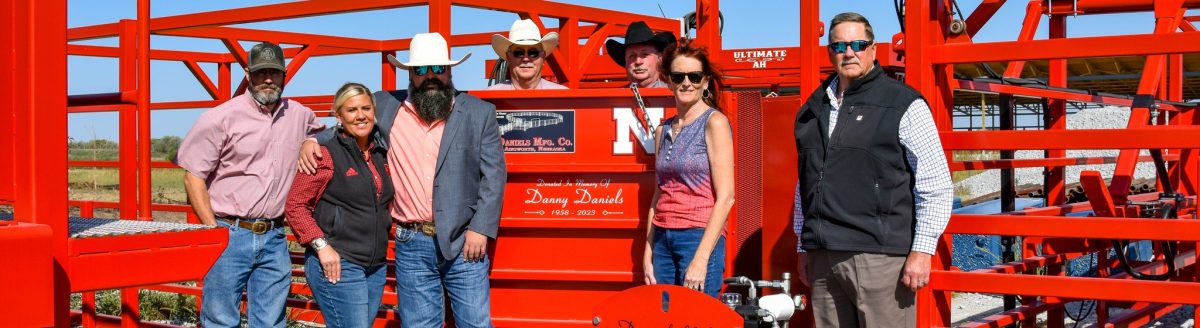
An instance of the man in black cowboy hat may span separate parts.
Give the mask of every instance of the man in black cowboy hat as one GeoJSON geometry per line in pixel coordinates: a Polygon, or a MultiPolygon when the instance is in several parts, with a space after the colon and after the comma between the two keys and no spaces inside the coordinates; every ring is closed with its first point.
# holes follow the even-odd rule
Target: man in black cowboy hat
{"type": "Polygon", "coordinates": [[[614,40],[607,40],[606,45],[606,50],[615,63],[625,68],[631,82],[637,83],[638,87],[649,88],[667,87],[666,83],[659,74],[662,56],[668,46],[673,45],[676,39],[673,33],[669,32],[654,33],[644,21],[638,21],[630,24],[626,32],[623,44],[614,40]]]}

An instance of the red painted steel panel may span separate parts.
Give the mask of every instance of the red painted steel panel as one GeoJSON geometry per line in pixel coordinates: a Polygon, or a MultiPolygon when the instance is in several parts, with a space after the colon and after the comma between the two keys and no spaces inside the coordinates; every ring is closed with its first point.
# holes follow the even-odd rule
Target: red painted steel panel
{"type": "MultiPolygon", "coordinates": [[[[520,133],[506,135],[502,141],[512,151],[536,150],[539,144],[549,144],[542,148],[556,153],[509,152],[505,157],[510,169],[499,236],[493,251],[492,292],[493,316],[500,326],[525,326],[532,322],[587,323],[593,306],[612,294],[641,284],[641,259],[644,242],[647,206],[654,189],[653,157],[639,140],[636,131],[643,119],[630,96],[572,90],[559,93],[475,92],[496,104],[502,115],[524,111],[558,114],[564,119],[556,124],[573,135],[556,135],[543,141],[532,139],[540,133],[534,130],[522,138],[520,133]]],[[[643,93],[649,104],[674,104],[661,96],[643,93]]],[[[655,120],[672,115],[673,108],[651,110],[655,120]]]]}
{"type": "Polygon", "coordinates": [[[69,243],[72,268],[70,272],[72,292],[87,291],[201,279],[224,249],[228,238],[228,229],[215,229],[107,237],[71,239],[69,243]]]}
{"type": "Polygon", "coordinates": [[[634,288],[612,296],[596,306],[591,323],[598,327],[743,327],[743,319],[727,306],[715,299],[702,293],[678,286],[664,285],[653,285],[634,288]]]}
{"type": "Polygon", "coordinates": [[[1014,150],[1037,149],[1136,149],[1159,148],[1200,148],[1200,127],[1190,126],[1175,126],[1131,129],[1051,130],[941,132],[941,139],[946,150],[1014,150]]]}
{"type": "Polygon", "coordinates": [[[45,225],[22,223],[0,224],[0,267],[6,268],[0,271],[0,320],[9,325],[24,327],[47,327],[55,325],[55,299],[58,295],[54,294],[55,278],[52,251],[52,243],[53,235],[50,227],[45,225]]]}
{"type": "MultiPolygon", "coordinates": [[[[794,133],[795,117],[810,91],[801,91],[801,96],[766,98],[762,99],[762,143],[761,166],[764,173],[760,179],[762,193],[761,212],[762,241],[761,262],[763,278],[770,279],[779,279],[783,272],[797,273],[797,257],[796,248],[798,238],[793,231],[792,219],[794,202],[794,191],[798,181],[797,158],[794,133]]],[[[804,311],[797,314],[792,325],[806,326],[811,324],[811,311],[804,311]]],[[[798,279],[793,279],[792,290],[810,296],[810,291],[804,288],[798,279]]]]}

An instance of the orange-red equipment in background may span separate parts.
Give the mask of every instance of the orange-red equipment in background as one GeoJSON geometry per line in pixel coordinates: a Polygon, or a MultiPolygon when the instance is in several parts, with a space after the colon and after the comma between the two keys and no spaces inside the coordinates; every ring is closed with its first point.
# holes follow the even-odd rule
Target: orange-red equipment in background
{"type": "MultiPolygon", "coordinates": [[[[605,38],[619,36],[630,21],[644,20],[654,29],[681,32],[678,20],[544,1],[502,2],[478,0],[390,1],[306,1],[150,18],[150,0],[138,0],[137,19],[66,29],[66,1],[16,0],[0,5],[9,23],[0,32],[0,68],[0,158],[0,202],[13,205],[14,219],[0,222],[0,261],[21,259],[21,265],[6,265],[0,281],[31,281],[16,289],[0,288],[0,306],[13,299],[28,301],[0,311],[22,310],[33,326],[156,326],[137,321],[139,288],[198,295],[199,288],[166,282],[198,279],[225,245],[225,230],[150,222],[154,211],[191,212],[187,206],[151,204],[149,169],[175,165],[149,160],[150,110],[212,107],[246,90],[231,78],[231,71],[246,64],[242,41],[270,41],[298,46],[285,48],[291,77],[312,57],[368,53],[380,55],[381,89],[396,89],[398,75],[384,58],[408,47],[408,39],[376,40],[229,27],[238,24],[379,9],[428,6],[430,31],[442,32],[453,46],[487,45],[491,33],[451,34],[451,7],[458,6],[511,12],[545,26],[543,19],[557,19],[559,38],[583,42],[563,42],[547,61],[550,74],[574,90],[521,92],[480,91],[472,93],[497,104],[503,115],[519,111],[549,113],[550,120],[572,121],[570,137],[514,141],[507,157],[511,173],[499,238],[493,251],[493,313],[497,326],[592,326],[593,306],[640,283],[640,258],[649,195],[655,185],[643,117],[669,117],[673,103],[665,90],[642,90],[650,113],[637,109],[630,91],[590,87],[624,87],[619,70],[598,53],[605,38]],[[67,113],[119,112],[120,162],[67,161],[67,113]],[[111,94],[67,95],[67,55],[119,58],[119,83],[111,94]],[[188,67],[211,99],[169,102],[150,102],[150,61],[179,61],[188,67]],[[67,167],[119,167],[121,202],[67,201],[67,167]],[[229,49],[219,53],[149,49],[150,35],[218,39],[229,49]],[[91,290],[124,287],[122,317],[96,315],[91,290]],[[116,208],[126,221],[67,218],[71,206],[88,218],[96,208],[116,208]],[[70,313],[69,293],[84,292],[83,311],[70,313]],[[69,43],[115,36],[116,47],[69,43]],[[211,80],[200,64],[217,64],[217,81],[211,80]],[[8,245],[35,241],[48,245],[34,250],[8,245]]],[[[1036,314],[1048,313],[1047,326],[1063,327],[1065,302],[1096,298],[1098,324],[1139,325],[1185,304],[1200,304],[1195,252],[1200,236],[1195,200],[1200,181],[1200,119],[1184,98],[1184,54],[1200,53],[1200,35],[1185,10],[1200,5],[1192,0],[1030,0],[1016,41],[976,42],[972,39],[1007,0],[985,0],[960,22],[952,0],[924,0],[905,3],[904,32],[880,47],[880,62],[927,97],[954,171],[989,169],[1044,168],[1047,208],[1012,209],[1012,184],[1007,177],[1002,189],[1003,215],[954,215],[934,262],[931,284],[918,295],[918,326],[949,326],[952,291],[1024,295],[1021,305],[966,324],[972,326],[1033,325],[1036,314]],[[1179,241],[1176,274],[1168,281],[1132,280],[1105,256],[1100,255],[1098,277],[1065,277],[1064,262],[1094,254],[1108,254],[1117,238],[1179,241]],[[956,92],[999,94],[1001,116],[1012,117],[1015,96],[1044,102],[1044,131],[953,131],[952,113],[956,92]],[[1136,96],[1069,91],[1067,59],[1144,55],[1136,96]],[[1022,250],[1013,262],[965,273],[950,267],[950,234],[985,234],[1022,237],[1022,250]],[[1153,11],[1155,30],[1148,34],[1067,38],[1067,16],[1072,15],[1153,11]],[[1067,157],[1067,149],[1121,149],[1111,183],[1087,172],[1081,180],[1089,202],[1065,204],[1065,167],[1097,160],[1067,157]],[[1132,107],[1129,126],[1120,130],[1066,130],[1068,101],[1132,107]],[[1128,190],[1142,149],[1160,150],[1165,161],[1158,193],[1131,195],[1128,190]],[[956,76],[955,66],[1003,62],[1004,72],[985,81],[956,76]],[[1014,83],[1029,61],[1048,61],[1047,86],[1014,83]],[[953,151],[1000,150],[998,160],[954,161],[953,151]],[[1013,159],[1012,150],[1044,150],[1046,159],[1013,159]],[[1033,40],[1044,16],[1049,16],[1049,40],[1033,40]],[[1176,209],[1174,219],[1150,219],[1168,205],[1176,209]],[[1094,212],[1091,218],[1065,217],[1086,210],[1094,212]],[[1110,306],[1130,309],[1110,318],[1110,306]]],[[[752,93],[726,93],[724,108],[735,125],[738,200],[731,223],[728,273],[770,279],[795,269],[795,237],[791,230],[792,189],[796,180],[792,121],[804,97],[762,98],[752,93]]],[[[800,1],[798,47],[724,49],[720,40],[718,0],[697,0],[696,42],[709,46],[729,75],[726,80],[733,89],[797,87],[803,95],[815,89],[828,68],[817,1],[800,1]]],[[[291,298],[292,318],[321,321],[314,302],[291,298]]],[[[1131,263],[1144,273],[1162,273],[1169,249],[1163,247],[1153,261],[1131,263]]],[[[329,110],[330,95],[293,96],[319,111],[329,110]]],[[[380,311],[378,326],[395,319],[394,312],[380,311]]],[[[644,313],[632,306],[608,308],[619,313],[644,313]]],[[[635,288],[631,293],[672,288],[658,286],[635,288]]],[[[293,284],[294,293],[310,294],[306,285],[293,284]]],[[[803,312],[794,326],[808,326],[803,312]]],[[[390,286],[384,302],[395,302],[390,286]]],[[[1012,130],[1011,118],[1000,129],[1012,130]]]]}

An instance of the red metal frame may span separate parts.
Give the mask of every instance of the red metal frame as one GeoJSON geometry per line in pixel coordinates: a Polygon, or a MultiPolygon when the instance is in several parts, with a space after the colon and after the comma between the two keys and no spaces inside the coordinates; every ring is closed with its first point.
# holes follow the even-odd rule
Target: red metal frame
{"type": "MultiPolygon", "coordinates": [[[[54,290],[30,290],[50,294],[55,305],[31,315],[62,327],[73,321],[66,308],[67,292],[154,284],[194,277],[194,269],[116,277],[89,273],[88,268],[185,262],[179,249],[129,257],[148,244],[167,249],[197,244],[175,242],[214,234],[169,235],[85,241],[65,238],[67,206],[78,206],[85,216],[98,208],[118,208],[122,218],[149,220],[157,210],[191,212],[187,206],[152,204],[150,196],[150,169],[175,165],[149,161],[149,121],[151,110],[212,107],[246,90],[245,80],[234,86],[230,70],[247,65],[241,41],[268,41],[300,45],[285,49],[290,78],[312,57],[378,52],[383,89],[395,89],[398,74],[384,58],[408,47],[409,39],[375,40],[229,27],[228,25],[368,10],[428,6],[430,31],[443,32],[452,46],[484,45],[492,33],[451,34],[450,12],[456,6],[511,12],[545,27],[545,19],[557,19],[561,38],[586,42],[564,42],[547,63],[551,75],[575,90],[528,93],[472,92],[506,110],[572,108],[589,125],[576,136],[591,143],[572,154],[540,155],[508,154],[513,188],[536,186],[536,177],[589,178],[612,175],[614,184],[630,190],[630,203],[614,207],[614,214],[572,219],[524,215],[519,189],[508,190],[500,247],[494,250],[493,299],[499,325],[536,326],[588,325],[594,302],[637,284],[637,243],[644,220],[637,214],[645,204],[653,166],[649,154],[615,155],[602,146],[614,140],[613,106],[632,106],[629,91],[581,89],[588,87],[621,87],[622,72],[597,53],[606,37],[619,36],[627,22],[643,20],[656,30],[678,31],[677,20],[543,1],[504,3],[480,0],[384,1],[314,1],[287,3],[151,18],[148,0],[138,0],[138,19],[66,29],[66,2],[19,0],[3,5],[12,24],[0,33],[0,44],[17,51],[0,53],[0,70],[12,78],[0,79],[7,134],[0,135],[0,153],[21,155],[0,163],[0,182],[0,202],[12,204],[19,224],[49,227],[54,290]],[[66,113],[119,111],[122,162],[66,161],[66,113]],[[120,74],[116,93],[66,96],[65,58],[69,55],[119,58],[120,74]],[[119,167],[122,186],[119,203],[68,202],[64,188],[68,166],[119,167]],[[149,64],[152,59],[184,62],[210,99],[154,103],[150,101],[149,64]],[[148,47],[150,34],[221,40],[229,53],[156,50],[148,47]],[[80,45],[67,42],[118,37],[118,47],[80,45]],[[566,260],[550,262],[527,256],[534,248],[566,260]],[[570,258],[570,252],[602,252],[601,260],[570,258]],[[216,63],[218,80],[210,80],[200,64],[216,63]],[[555,315],[536,310],[565,304],[568,308],[555,315]],[[20,111],[35,100],[40,111],[20,111]]],[[[949,33],[950,5],[946,0],[906,1],[905,31],[879,51],[882,66],[905,73],[905,81],[927,97],[949,158],[955,150],[1045,149],[1047,159],[951,162],[952,170],[1046,167],[1047,207],[990,216],[954,216],[935,258],[932,286],[918,294],[918,326],[949,326],[950,291],[969,291],[1042,296],[1039,301],[971,323],[982,327],[1030,321],[1035,314],[1049,312],[1051,327],[1062,327],[1062,302],[1073,299],[1101,299],[1097,313],[1101,323],[1140,323],[1178,307],[1175,303],[1200,304],[1194,290],[1197,235],[1195,196],[1200,186],[1200,120],[1191,107],[1160,103],[1158,110],[1171,113],[1149,126],[1150,108],[1134,108],[1127,130],[1065,130],[1067,101],[1132,106],[1132,99],[955,79],[953,64],[1007,62],[1005,77],[1018,77],[1026,60],[1049,60],[1049,86],[1067,86],[1066,58],[1148,56],[1138,91],[1164,101],[1182,101],[1182,54],[1200,52],[1200,37],[1184,9],[1200,7],[1197,0],[1129,0],[1029,1],[1017,40],[979,43],[971,39],[1008,1],[984,0],[966,20],[966,32],[956,36],[949,33]],[[1088,240],[1113,238],[1183,240],[1185,276],[1169,282],[1127,280],[1101,258],[1102,278],[1084,279],[1063,276],[1063,262],[1107,249],[1107,245],[1088,240]],[[953,132],[950,112],[956,90],[1046,99],[1045,131],[953,132]],[[1138,202],[1157,200],[1156,194],[1129,195],[1128,188],[1140,149],[1165,148],[1173,187],[1185,196],[1180,220],[1137,219],[1138,202]],[[973,272],[958,272],[950,267],[950,233],[1024,236],[1026,247],[1019,261],[973,272]],[[1156,28],[1149,34],[1068,38],[1066,15],[1154,11],[1156,28]],[[1094,172],[1084,176],[1091,203],[1065,204],[1065,165],[1116,163],[1115,177],[1108,187],[1094,172]],[[1123,149],[1117,158],[1067,159],[1065,149],[1123,149]],[[1034,40],[1041,16],[1049,16],[1050,39],[1034,40]],[[1097,218],[1065,218],[1065,214],[1093,210],[1103,215],[1097,218]],[[1133,310],[1109,319],[1105,310],[1114,305],[1133,310]],[[1048,275],[1023,274],[1038,268],[1048,268],[1048,275]],[[1032,245],[1042,245],[1044,254],[1034,254],[1032,245]]],[[[758,156],[762,170],[738,170],[757,181],[761,198],[748,198],[758,217],[731,216],[731,230],[755,231],[761,223],[761,273],[766,279],[794,269],[795,236],[790,232],[791,191],[794,186],[794,141],[786,132],[803,96],[761,100],[761,112],[739,112],[737,103],[728,103],[738,141],[761,140],[762,150],[739,149],[740,156],[758,156]]],[[[696,0],[699,25],[695,41],[710,48],[726,71],[730,88],[772,88],[797,85],[804,92],[815,89],[829,67],[821,40],[825,32],[819,17],[819,1],[800,1],[798,47],[759,49],[723,49],[717,23],[719,0],[696,0]],[[787,51],[786,59],[761,67],[739,59],[738,51],[787,51]]],[[[78,319],[86,326],[111,322],[138,327],[136,291],[125,299],[122,319],[95,315],[89,293],[78,319]]],[[[289,300],[295,316],[319,320],[312,302],[289,300]]],[[[673,107],[668,92],[642,91],[650,107],[673,107]]],[[[292,97],[321,112],[329,109],[330,95],[292,97]]],[[[147,288],[195,294],[199,288],[157,284],[147,288]]],[[[1161,268],[1161,260],[1143,265],[1147,271],[1161,268]]],[[[754,101],[731,93],[732,101],[754,101]]],[[[308,293],[306,286],[292,286],[295,292],[308,293]]],[[[396,320],[389,311],[379,319],[396,320]]]]}
{"type": "MultiPolygon", "coordinates": [[[[1049,159],[952,162],[952,170],[1025,167],[1047,167],[1045,187],[1048,207],[1003,215],[954,215],[946,233],[1026,236],[1025,259],[1052,257],[1058,262],[1035,261],[1014,272],[956,272],[948,265],[948,237],[939,249],[930,289],[918,293],[918,326],[949,326],[949,291],[961,291],[1027,295],[1023,307],[976,321],[975,326],[996,326],[1019,322],[1030,325],[1035,314],[1050,312],[1048,326],[1063,327],[1062,298],[1143,301],[1119,318],[1107,318],[1107,307],[1119,304],[1102,301],[1097,310],[1099,324],[1141,323],[1176,307],[1170,303],[1197,304],[1200,300],[1180,293],[1196,286],[1194,272],[1173,282],[1120,280],[1103,268],[1102,279],[1063,277],[1061,260],[1098,252],[1105,255],[1107,244],[1087,243],[1086,238],[1177,240],[1190,249],[1195,245],[1196,220],[1188,213],[1195,213],[1195,149],[1200,146],[1192,108],[1160,104],[1159,110],[1171,113],[1171,120],[1158,120],[1169,127],[1149,126],[1150,108],[1133,108],[1127,130],[1065,130],[1066,101],[1132,106],[1131,99],[965,80],[947,81],[943,73],[954,64],[996,62],[1009,62],[1005,77],[1019,77],[1023,60],[1050,60],[1049,86],[1066,87],[1066,58],[1148,55],[1138,92],[1165,101],[1182,100],[1181,53],[1196,53],[1200,34],[1176,32],[1195,30],[1182,12],[1199,4],[1192,1],[1085,0],[1062,2],[1030,0],[1020,35],[1015,41],[977,43],[969,39],[1006,1],[984,1],[967,20],[967,35],[951,35],[945,29],[951,16],[947,2],[939,0],[906,2],[906,82],[928,97],[935,117],[948,117],[955,89],[1047,99],[1044,131],[952,132],[949,120],[938,120],[946,151],[1044,149],[1049,159]],[[1139,149],[1165,148],[1172,166],[1171,181],[1189,199],[1183,205],[1180,220],[1139,219],[1133,200],[1156,200],[1156,195],[1127,195],[1135,163],[1146,160],[1137,156],[1139,149]],[[1066,38],[1066,15],[1154,11],[1157,25],[1152,34],[1066,38]],[[1064,166],[1094,163],[1098,159],[1065,159],[1065,149],[1115,149],[1122,149],[1111,186],[1105,187],[1103,179],[1095,172],[1085,172],[1082,181],[1091,204],[1065,204],[1064,166]],[[1050,39],[1034,40],[1032,33],[1043,16],[1050,16],[1050,39]],[[1065,218],[1062,214],[1094,209],[1098,218],[1065,218]],[[1061,249],[1035,254],[1031,246],[1052,244],[1061,249]],[[1049,275],[1013,274],[1039,267],[1049,268],[1049,275]],[[1068,249],[1081,249],[1070,253],[1053,253],[1068,249]]],[[[1108,259],[1101,260],[1102,267],[1108,268],[1108,259]]],[[[1194,253],[1184,253],[1189,258],[1194,263],[1194,253]]]]}

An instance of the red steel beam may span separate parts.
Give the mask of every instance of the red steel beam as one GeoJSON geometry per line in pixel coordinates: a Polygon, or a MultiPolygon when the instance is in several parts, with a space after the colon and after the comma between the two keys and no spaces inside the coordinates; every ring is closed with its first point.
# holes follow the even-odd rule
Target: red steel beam
{"type": "MultiPolygon", "coordinates": [[[[312,0],[291,2],[188,14],[155,18],[149,23],[152,32],[193,27],[207,27],[308,17],[332,14],[415,6],[423,4],[427,1],[405,0],[371,0],[351,1],[329,0],[312,0]]],[[[68,39],[73,41],[116,36],[117,28],[116,24],[102,24],[68,29],[68,39]]]]}
{"type": "Polygon", "coordinates": [[[318,44],[323,46],[368,51],[379,51],[380,44],[379,40],[313,34],[228,27],[203,27],[186,29],[166,31],[155,33],[161,35],[215,39],[234,38],[244,41],[266,41],[275,43],[298,44],[318,44]]]}
{"type": "Polygon", "coordinates": [[[216,85],[209,78],[206,72],[194,61],[185,61],[183,62],[207,93],[214,99],[220,99],[220,92],[216,85]]]}
{"type": "Polygon", "coordinates": [[[984,234],[1010,236],[1020,236],[1110,239],[1195,241],[1200,238],[1200,221],[1190,220],[1172,220],[1129,218],[1104,218],[1100,217],[1088,218],[1045,216],[981,215],[964,215],[953,215],[945,231],[946,234],[984,234]]]}
{"type": "Polygon", "coordinates": [[[933,271],[928,288],[940,290],[984,293],[1052,296],[1067,298],[1193,304],[1200,304],[1200,284],[1181,282],[1130,280],[1120,280],[1097,278],[1084,278],[1060,276],[1045,276],[990,273],[976,273],[941,271],[933,271]]]}
{"type": "MultiPolygon", "coordinates": [[[[979,91],[983,92],[1011,94],[1019,96],[1042,98],[1075,102],[1128,107],[1132,105],[1132,98],[1126,97],[1098,95],[1054,89],[1027,87],[1023,86],[965,79],[958,79],[959,90],[979,91]]],[[[1159,110],[1176,111],[1188,110],[1192,107],[1182,107],[1167,103],[1159,103],[1159,110]]]]}
{"type": "MultiPolygon", "coordinates": [[[[123,161],[83,161],[73,160],[68,162],[68,167],[90,167],[113,168],[118,168],[123,161]]],[[[151,168],[181,168],[180,166],[168,161],[151,161],[151,168]]]]}
{"type": "MultiPolygon", "coordinates": [[[[118,172],[119,178],[119,197],[121,204],[118,215],[123,218],[133,218],[137,216],[137,152],[136,147],[137,129],[137,113],[136,101],[129,105],[115,106],[119,110],[118,117],[119,140],[125,140],[129,142],[119,144],[118,158],[123,159],[118,172]]],[[[121,33],[118,39],[121,50],[121,55],[118,59],[119,75],[119,88],[121,92],[136,93],[137,87],[137,23],[133,20],[121,20],[121,33]]],[[[68,112],[72,112],[72,108],[68,107],[68,112]]]]}
{"type": "Polygon", "coordinates": [[[960,132],[941,132],[943,147],[947,150],[1020,150],[1057,149],[1142,149],[1165,148],[1200,148],[1200,127],[1188,126],[1168,126],[1164,127],[1129,129],[1050,130],[1024,131],[982,131],[960,132]]]}
{"type": "MultiPolygon", "coordinates": [[[[1124,204],[1132,182],[1139,150],[1131,149],[1122,149],[1118,155],[1118,161],[1113,172],[1109,190],[1117,204],[1124,204]]],[[[1176,33],[1183,11],[1179,9],[1182,4],[1183,0],[1157,0],[1155,4],[1155,35],[1183,35],[1183,33],[1176,33]]],[[[1137,94],[1156,96],[1166,68],[1166,56],[1160,54],[1147,56],[1138,88],[1137,94]]],[[[1132,107],[1127,126],[1127,130],[1148,125],[1150,117],[1150,112],[1148,108],[1132,107]]],[[[1172,148],[1176,147],[1146,147],[1153,149],[1172,148]]],[[[1177,147],[1181,148],[1198,148],[1196,147],[1177,147]]]]}
{"type": "MultiPolygon", "coordinates": [[[[1048,3],[1045,13],[1050,14],[1079,15],[1117,13],[1126,13],[1152,11],[1155,9],[1155,0],[1086,0],[1060,1],[1042,0],[1048,3]]],[[[1200,0],[1189,0],[1181,2],[1184,8],[1200,8],[1200,0]]]]}
{"type": "MultiPolygon", "coordinates": [[[[1066,176],[1065,167],[1053,167],[1046,170],[1043,180],[1045,205],[1060,205],[1066,202],[1065,182],[1066,176]]],[[[1067,100],[1061,99],[1047,98],[1045,104],[1046,108],[1043,114],[1043,123],[1047,130],[1066,130],[1067,100]]],[[[1069,73],[1067,69],[1067,60],[1061,59],[1049,60],[1048,86],[1063,88],[1068,86],[1067,81],[1069,73]]],[[[1067,38],[1067,28],[1066,17],[1062,15],[1055,15],[1050,18],[1049,25],[1050,30],[1049,37],[1053,39],[1067,38]]],[[[1049,149],[1044,152],[1047,158],[1066,157],[1066,149],[1049,149]]],[[[1061,310],[1055,310],[1052,314],[1056,323],[1063,321],[1061,317],[1061,310]]]]}
{"type": "Polygon", "coordinates": [[[977,6],[967,18],[965,22],[967,28],[966,33],[973,38],[983,26],[987,22],[991,19],[998,10],[1004,5],[1007,0],[985,0],[977,6]]]}
{"type": "Polygon", "coordinates": [[[1024,259],[1020,261],[994,265],[990,267],[970,271],[978,273],[1025,273],[1035,269],[1053,265],[1064,264],[1068,259],[1066,254],[1050,254],[1052,255],[1037,256],[1024,259]]]}
{"type": "MultiPolygon", "coordinates": [[[[1027,5],[1026,13],[1017,41],[1020,42],[1033,40],[1041,19],[1042,6],[1041,2],[1035,2],[1031,1],[1027,5]]],[[[1020,77],[1025,63],[1024,61],[1013,61],[1009,63],[1003,76],[1008,77],[1020,77]]]]}
{"type": "MultiPolygon", "coordinates": [[[[950,169],[954,171],[980,170],[999,169],[1024,168],[1040,167],[1051,168],[1076,165],[1111,164],[1116,163],[1116,157],[1108,157],[1055,158],[1033,159],[991,160],[955,161],[949,163],[950,169]]],[[[1142,156],[1138,158],[1138,162],[1152,162],[1151,156],[1142,156]]],[[[1178,160],[1179,155],[1165,155],[1163,158],[1169,161],[1178,160]]]]}
{"type": "Polygon", "coordinates": [[[991,315],[981,319],[961,324],[957,327],[964,328],[975,328],[1002,327],[1020,322],[1020,321],[1035,317],[1039,314],[1054,308],[1063,307],[1062,303],[1039,303],[1035,305],[1021,305],[1014,309],[991,315]]]}
{"type": "MultiPolygon", "coordinates": [[[[1178,53],[1200,53],[1200,34],[1183,33],[1171,34],[1144,34],[1023,41],[1014,41],[979,43],[961,43],[933,46],[928,50],[933,64],[951,64],[993,62],[1017,60],[1038,60],[1100,57],[1139,56],[1178,53]],[[1153,47],[1131,47],[1130,44],[1153,44],[1153,47]]],[[[909,44],[910,49],[914,44],[909,44]]]]}
{"type": "Polygon", "coordinates": [[[308,45],[303,47],[303,50],[291,58],[291,61],[287,63],[284,85],[286,85],[298,72],[303,66],[303,65],[320,46],[316,45],[308,45]]]}
{"type": "Polygon", "coordinates": [[[138,219],[148,221],[153,220],[153,215],[150,209],[151,199],[150,144],[150,97],[151,93],[149,52],[150,46],[150,0],[138,0],[137,13],[138,17],[137,40],[138,50],[137,71],[138,113],[137,117],[138,175],[138,200],[139,206],[138,219]]]}
{"type": "MultiPolygon", "coordinates": [[[[29,297],[38,308],[17,321],[17,325],[69,327],[70,281],[66,273],[71,267],[67,238],[67,152],[67,53],[66,48],[67,0],[15,0],[0,4],[0,17],[6,21],[4,28],[0,28],[0,43],[4,47],[0,69],[5,90],[1,90],[4,104],[0,108],[5,131],[0,140],[12,140],[12,148],[4,156],[13,163],[11,176],[0,176],[11,181],[0,182],[14,186],[11,197],[14,222],[45,225],[51,230],[50,253],[53,257],[53,288],[29,297]]],[[[19,266],[5,269],[21,270],[19,266]]]]}
{"type": "MultiPolygon", "coordinates": [[[[220,63],[229,61],[226,54],[201,52],[169,50],[163,50],[151,49],[150,56],[152,60],[190,61],[220,63]]],[[[122,49],[119,47],[112,47],[88,45],[68,44],[67,47],[68,55],[102,57],[116,58],[121,56],[122,49]]]]}
{"type": "Polygon", "coordinates": [[[624,12],[562,3],[549,1],[533,0],[514,2],[486,0],[451,0],[454,5],[479,9],[512,12],[527,12],[534,8],[541,17],[565,18],[570,17],[589,22],[601,22],[618,24],[623,27],[634,21],[645,21],[649,27],[655,30],[675,32],[678,36],[679,28],[678,20],[656,16],[635,14],[624,12]]]}
{"type": "Polygon", "coordinates": [[[452,35],[451,26],[451,9],[452,5],[450,0],[427,0],[428,14],[428,32],[434,32],[439,33],[444,37],[452,35]]]}

